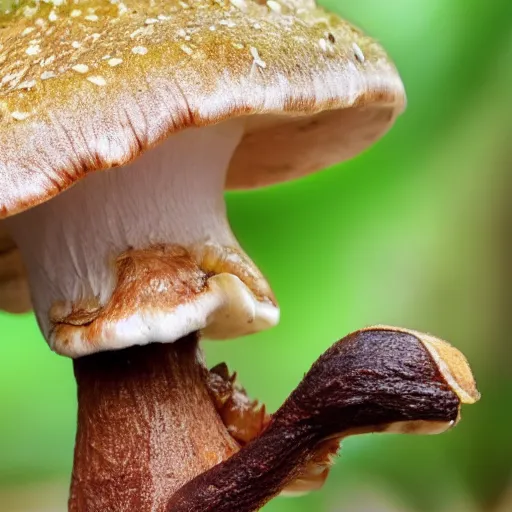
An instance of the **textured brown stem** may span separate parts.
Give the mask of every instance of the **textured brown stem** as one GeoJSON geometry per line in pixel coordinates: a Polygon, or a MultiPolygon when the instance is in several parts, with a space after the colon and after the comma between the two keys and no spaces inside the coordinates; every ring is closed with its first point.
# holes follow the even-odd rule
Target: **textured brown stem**
{"type": "Polygon", "coordinates": [[[239,448],[227,432],[216,410],[209,393],[206,381],[206,371],[202,364],[196,335],[192,335],[172,344],[155,344],[118,351],[101,353],[75,360],[74,368],[78,387],[78,425],[69,510],[73,512],[156,512],[164,510],[170,496],[185,483],[233,454],[239,448]]]}

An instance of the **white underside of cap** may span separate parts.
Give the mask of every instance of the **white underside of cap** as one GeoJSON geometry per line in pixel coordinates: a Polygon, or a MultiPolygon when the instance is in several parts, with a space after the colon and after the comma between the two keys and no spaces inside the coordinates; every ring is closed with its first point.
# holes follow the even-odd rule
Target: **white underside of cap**
{"type": "Polygon", "coordinates": [[[193,331],[200,330],[210,338],[229,338],[251,333],[273,326],[278,322],[279,312],[267,283],[256,267],[239,246],[228,224],[223,197],[226,169],[243,133],[243,121],[235,120],[204,128],[186,130],[173,136],[126,167],[88,175],[74,186],[48,202],[8,219],[7,226],[20,248],[28,273],[33,305],[41,330],[54,350],[70,357],[154,342],[172,342],[193,331]]]}

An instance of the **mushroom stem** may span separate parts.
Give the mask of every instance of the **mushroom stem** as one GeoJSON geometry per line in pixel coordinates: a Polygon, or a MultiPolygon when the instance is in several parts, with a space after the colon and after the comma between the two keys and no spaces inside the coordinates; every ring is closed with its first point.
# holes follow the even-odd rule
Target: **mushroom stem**
{"type": "Polygon", "coordinates": [[[273,417],[267,429],[259,436],[226,461],[198,476],[179,490],[168,503],[167,512],[249,512],[257,510],[273,497],[295,481],[317,475],[331,464],[330,456],[337,450],[337,443],[332,451],[332,441],[353,434],[372,432],[418,433],[439,433],[453,426],[458,419],[461,401],[448,370],[451,361],[436,359],[424,341],[411,333],[381,329],[359,331],[339,341],[316,362],[297,388],[273,417]],[[325,465],[318,464],[318,454],[325,455],[325,465]],[[316,463],[316,471],[309,472],[316,463]],[[326,446],[331,449],[330,453],[325,451],[326,446]]]}
{"type": "Polygon", "coordinates": [[[196,334],[192,334],[175,343],[149,345],[87,356],[74,360],[74,369],[78,387],[78,424],[69,510],[73,512],[122,511],[161,511],[172,494],[189,480],[230,456],[239,448],[228,433],[216,410],[207,385],[207,371],[203,365],[196,334]]]}

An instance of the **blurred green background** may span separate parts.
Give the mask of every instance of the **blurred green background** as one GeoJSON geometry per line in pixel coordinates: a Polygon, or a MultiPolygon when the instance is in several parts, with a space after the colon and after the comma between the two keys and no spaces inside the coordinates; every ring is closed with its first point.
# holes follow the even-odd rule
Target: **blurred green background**
{"type": "MultiPolygon", "coordinates": [[[[230,219],[239,240],[270,280],[282,307],[282,323],[276,328],[248,339],[206,345],[210,364],[224,359],[237,370],[248,391],[276,409],[322,351],[347,332],[369,324],[388,323],[437,333],[464,351],[472,363],[484,399],[478,404],[463,410],[463,420],[456,429],[442,436],[422,437],[379,435],[348,439],[324,489],[301,498],[276,499],[264,509],[268,512],[499,512],[512,511],[511,371],[508,299],[511,287],[512,169],[512,2],[508,0],[358,0],[328,0],[323,3],[356,23],[380,40],[398,64],[408,91],[409,107],[392,132],[371,150],[352,161],[297,182],[254,192],[227,194],[230,219]]],[[[63,511],[72,459],[75,422],[75,390],[70,361],[52,354],[41,338],[33,317],[0,314],[0,512],[63,511]]]]}

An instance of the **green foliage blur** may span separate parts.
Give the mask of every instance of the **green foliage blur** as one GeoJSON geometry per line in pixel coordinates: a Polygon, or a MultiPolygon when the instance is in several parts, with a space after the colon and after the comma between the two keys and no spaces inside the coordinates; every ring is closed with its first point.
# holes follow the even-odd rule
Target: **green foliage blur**
{"type": "MultiPolygon", "coordinates": [[[[268,512],[512,512],[512,446],[509,429],[512,424],[508,296],[511,287],[512,165],[512,2],[508,0],[358,0],[325,0],[324,5],[350,19],[380,40],[394,58],[408,89],[408,109],[388,135],[372,149],[352,161],[296,182],[259,191],[227,194],[229,216],[239,240],[271,282],[283,312],[279,327],[248,338],[205,346],[211,366],[222,359],[237,370],[248,391],[274,409],[280,404],[323,350],[346,333],[368,324],[387,323],[432,332],[446,339],[465,352],[473,366],[483,398],[479,404],[463,409],[463,419],[457,428],[442,436],[422,437],[378,435],[347,439],[324,490],[299,498],[277,498],[264,509],[268,512]]],[[[18,317],[0,313],[0,512],[64,511],[74,440],[75,418],[75,390],[70,361],[52,354],[42,339],[32,315],[18,317]]]]}

